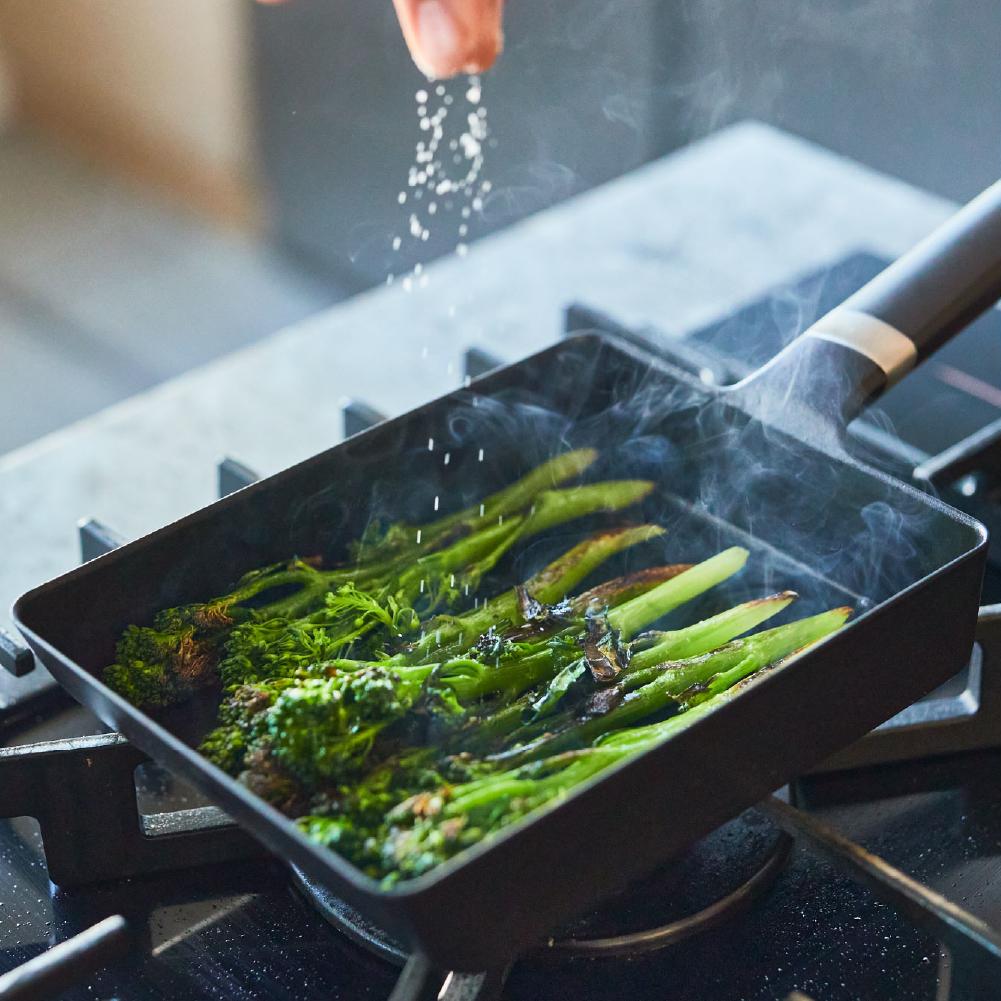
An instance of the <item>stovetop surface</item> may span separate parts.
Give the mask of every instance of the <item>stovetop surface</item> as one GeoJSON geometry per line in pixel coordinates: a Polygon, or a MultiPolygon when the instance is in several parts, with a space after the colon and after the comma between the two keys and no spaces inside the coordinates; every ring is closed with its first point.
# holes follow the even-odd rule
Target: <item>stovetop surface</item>
{"type": "MultiPolygon", "coordinates": [[[[274,861],[243,862],[63,891],[49,885],[35,823],[22,819],[0,824],[0,972],[10,969],[110,914],[123,913],[137,935],[131,954],[65,996],[73,1001],[116,998],[120,1001],[200,1001],[204,999],[383,999],[389,996],[398,971],[337,933],[294,886],[285,867],[274,861]]],[[[939,969],[938,945],[857,884],[802,848],[797,849],[767,896],[719,928],[655,954],[628,960],[524,961],[511,972],[505,999],[685,999],[696,1001],[771,1001],[798,989],[818,1001],[857,1001],[861,998],[934,999],[939,969]]],[[[810,779],[803,784],[801,803],[854,839],[994,925],[1001,926],[1001,752],[984,752],[810,779]]],[[[671,869],[668,879],[649,880],[604,920],[604,933],[620,922],[630,931],[693,911],[747,877],[775,837],[767,821],[752,812],[716,835],[671,869]]]]}

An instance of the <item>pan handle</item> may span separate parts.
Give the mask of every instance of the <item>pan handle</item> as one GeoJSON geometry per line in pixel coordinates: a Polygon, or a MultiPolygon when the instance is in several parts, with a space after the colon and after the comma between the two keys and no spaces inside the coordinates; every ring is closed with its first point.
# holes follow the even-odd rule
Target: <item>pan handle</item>
{"type": "Polygon", "coordinates": [[[838,307],[826,314],[762,369],[732,389],[736,403],[771,422],[796,432],[803,431],[804,409],[841,428],[869,403],[1001,298],[1001,181],[995,183],[838,307]]]}

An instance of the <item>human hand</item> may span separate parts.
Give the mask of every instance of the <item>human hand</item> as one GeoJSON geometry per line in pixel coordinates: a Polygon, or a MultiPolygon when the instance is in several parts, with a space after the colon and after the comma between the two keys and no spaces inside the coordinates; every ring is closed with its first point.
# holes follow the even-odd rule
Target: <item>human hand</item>
{"type": "Polygon", "coordinates": [[[501,19],[503,0],[393,0],[407,45],[418,68],[431,78],[450,77],[460,73],[477,73],[490,67],[502,49],[503,39],[501,19]]]}
{"type": "MultiPolygon", "coordinates": [[[[462,73],[480,72],[490,67],[502,49],[503,39],[501,18],[504,0],[393,0],[406,43],[418,68],[430,78],[446,78],[462,73]]],[[[280,3],[284,0],[261,0],[266,3],[280,3]]]]}

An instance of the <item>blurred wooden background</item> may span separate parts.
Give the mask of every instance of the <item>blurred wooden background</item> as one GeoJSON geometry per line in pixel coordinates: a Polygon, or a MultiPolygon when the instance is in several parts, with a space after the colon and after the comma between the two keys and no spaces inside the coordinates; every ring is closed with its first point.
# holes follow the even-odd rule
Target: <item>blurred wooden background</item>
{"type": "Polygon", "coordinates": [[[18,119],[46,132],[102,166],[120,171],[173,195],[207,215],[243,227],[256,225],[260,218],[253,148],[249,83],[247,5],[246,0],[130,0],[126,3],[97,0],[4,0],[0,5],[0,54],[6,72],[0,73],[0,109],[7,107],[18,119]]]}

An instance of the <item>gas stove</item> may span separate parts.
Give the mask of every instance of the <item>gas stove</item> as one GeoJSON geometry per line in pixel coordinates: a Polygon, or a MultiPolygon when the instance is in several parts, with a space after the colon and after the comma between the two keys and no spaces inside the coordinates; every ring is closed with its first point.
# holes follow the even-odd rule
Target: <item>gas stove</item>
{"type": "MultiPolygon", "coordinates": [[[[0,975],[0,998],[145,999],[420,998],[673,998],[754,1001],[798,996],[827,1001],[872,997],[965,1000],[1001,996],[1001,763],[1001,608],[985,606],[971,663],[960,676],[774,799],[732,821],[624,895],[554,935],[507,971],[465,976],[417,969],[401,945],[264,851],[213,807],[56,691],[42,685],[0,722],[0,813],[12,819],[0,822],[0,975]]],[[[985,380],[1001,347],[1001,315],[982,320],[851,428],[856,451],[943,494],[991,525],[1001,515],[996,474],[1001,467],[1001,391],[985,380]]],[[[765,335],[778,329],[791,337],[881,268],[883,262],[864,253],[771,294],[732,318],[673,343],[651,331],[626,330],[582,306],[567,311],[567,330],[606,328],[659,352],[711,382],[737,378],[782,346],[765,335]],[[776,322],[795,303],[795,319],[776,322]]],[[[88,560],[120,543],[112,529],[87,521],[81,525],[81,557],[88,560]]],[[[252,471],[229,459],[219,466],[220,494],[253,480],[252,471]]],[[[357,400],[345,408],[345,434],[353,434],[382,416],[357,400]]],[[[8,636],[0,646],[0,659],[15,673],[32,669],[31,657],[8,636]]],[[[473,379],[499,361],[473,349],[466,354],[466,376],[473,379]]],[[[984,600],[998,600],[1001,554],[994,554],[984,600]]]]}

